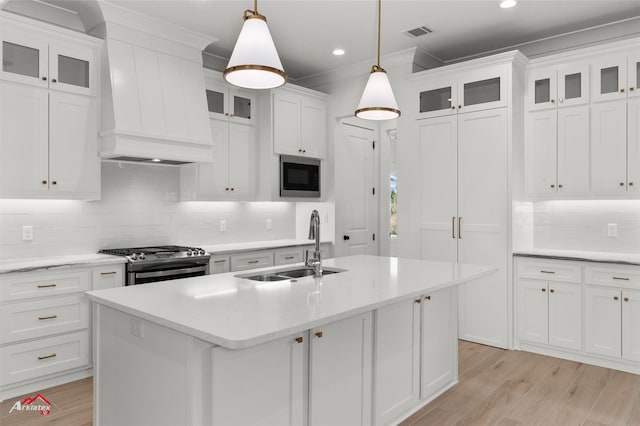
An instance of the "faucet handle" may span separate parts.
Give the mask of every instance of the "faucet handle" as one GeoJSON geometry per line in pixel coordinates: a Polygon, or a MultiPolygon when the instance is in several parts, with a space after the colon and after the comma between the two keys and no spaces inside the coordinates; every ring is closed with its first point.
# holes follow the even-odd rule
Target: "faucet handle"
{"type": "Polygon", "coordinates": [[[304,253],[304,263],[307,264],[308,262],[309,254],[309,250],[305,250],[304,253]]]}

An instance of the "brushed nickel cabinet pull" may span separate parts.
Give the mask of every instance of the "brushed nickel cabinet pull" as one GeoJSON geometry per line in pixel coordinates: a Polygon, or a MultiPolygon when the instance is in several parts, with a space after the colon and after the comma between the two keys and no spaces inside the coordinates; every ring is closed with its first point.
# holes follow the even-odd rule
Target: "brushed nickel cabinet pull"
{"type": "Polygon", "coordinates": [[[260,263],[259,262],[258,260],[257,260],[252,260],[247,262],[250,264],[260,263]]]}
{"type": "Polygon", "coordinates": [[[295,341],[298,343],[302,343],[303,341],[303,337],[298,337],[294,339],[296,340],[295,341]]]}
{"type": "Polygon", "coordinates": [[[290,259],[294,259],[296,257],[294,256],[286,256],[285,259],[290,260],[290,259]]]}
{"type": "Polygon", "coordinates": [[[117,271],[110,271],[108,272],[101,272],[101,274],[102,276],[113,275],[117,274],[117,271]]]}
{"type": "Polygon", "coordinates": [[[48,284],[44,285],[39,285],[36,287],[41,288],[48,288],[55,287],[58,285],[54,284],[48,284]]]}
{"type": "Polygon", "coordinates": [[[38,317],[38,319],[42,321],[43,320],[56,319],[57,317],[57,315],[52,315],[50,316],[42,317],[38,317]]]}
{"type": "Polygon", "coordinates": [[[221,263],[225,263],[226,261],[226,259],[221,259],[220,260],[216,260],[213,262],[218,264],[221,263]]]}
{"type": "Polygon", "coordinates": [[[458,217],[458,239],[462,239],[462,229],[461,224],[462,218],[460,217],[458,217]]]}
{"type": "Polygon", "coordinates": [[[455,236],[455,217],[452,217],[452,237],[453,239],[457,238],[455,236]]]}
{"type": "Polygon", "coordinates": [[[57,356],[55,353],[52,354],[44,356],[38,356],[38,360],[42,360],[50,358],[53,358],[57,356]]]}
{"type": "Polygon", "coordinates": [[[623,277],[619,277],[613,276],[612,279],[617,280],[625,281],[629,281],[631,279],[629,278],[623,277]]]}
{"type": "Polygon", "coordinates": [[[549,274],[556,274],[554,273],[556,272],[552,271],[541,270],[540,273],[549,274]]]}
{"type": "Polygon", "coordinates": [[[324,332],[320,331],[315,333],[316,337],[320,338],[323,337],[323,333],[324,332]]]}

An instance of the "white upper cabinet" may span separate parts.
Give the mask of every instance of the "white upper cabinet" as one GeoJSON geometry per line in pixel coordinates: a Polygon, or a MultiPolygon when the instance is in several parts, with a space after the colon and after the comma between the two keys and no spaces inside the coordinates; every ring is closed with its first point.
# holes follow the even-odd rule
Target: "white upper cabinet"
{"type": "Polygon", "coordinates": [[[256,95],[250,91],[239,89],[227,83],[219,76],[205,69],[205,78],[207,105],[210,117],[225,120],[246,124],[255,124],[256,95]]]}
{"type": "Polygon", "coordinates": [[[507,91],[507,72],[505,67],[497,67],[495,68],[488,68],[460,75],[458,78],[437,80],[421,86],[419,97],[419,111],[418,118],[428,118],[506,106],[508,102],[507,91]]]}
{"type": "Polygon", "coordinates": [[[274,153],[313,157],[322,159],[326,157],[327,131],[327,104],[326,97],[316,92],[315,94],[287,87],[275,89],[273,93],[272,103],[273,121],[273,133],[274,153]]]}
{"type": "Polygon", "coordinates": [[[552,67],[536,69],[528,73],[526,99],[528,110],[554,109],[588,103],[589,101],[589,66],[585,63],[576,63],[552,67]]]}
{"type": "Polygon", "coordinates": [[[638,91],[640,84],[640,55],[637,51],[627,55],[623,54],[611,55],[599,58],[592,63],[592,83],[593,101],[603,101],[621,99],[639,96],[638,91]]]}

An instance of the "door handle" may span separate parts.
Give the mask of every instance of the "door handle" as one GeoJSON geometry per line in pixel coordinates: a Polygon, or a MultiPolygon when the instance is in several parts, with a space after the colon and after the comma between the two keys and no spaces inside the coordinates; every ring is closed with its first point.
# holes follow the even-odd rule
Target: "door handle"
{"type": "Polygon", "coordinates": [[[350,240],[350,236],[346,235],[344,235],[343,238],[343,240],[347,241],[350,240]]]}

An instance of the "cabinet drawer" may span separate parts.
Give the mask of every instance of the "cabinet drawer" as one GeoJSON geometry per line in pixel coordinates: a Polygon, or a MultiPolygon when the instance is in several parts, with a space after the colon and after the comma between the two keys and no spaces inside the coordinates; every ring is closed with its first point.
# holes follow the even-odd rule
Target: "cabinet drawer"
{"type": "Polygon", "coordinates": [[[279,249],[275,250],[274,255],[274,261],[275,265],[283,265],[302,262],[303,260],[303,252],[302,248],[298,247],[287,248],[279,249]]]}
{"type": "Polygon", "coordinates": [[[585,266],[585,282],[590,284],[619,287],[627,288],[628,287],[640,289],[640,268],[635,268],[595,266],[585,266]]]}
{"type": "Polygon", "coordinates": [[[225,273],[230,271],[230,256],[226,255],[211,255],[209,264],[210,270],[210,274],[214,274],[225,273]]]}
{"type": "Polygon", "coordinates": [[[568,263],[540,262],[533,262],[519,261],[517,264],[517,276],[520,278],[535,279],[549,281],[576,282],[575,283],[581,282],[581,269],[580,265],[568,263]]]}
{"type": "Polygon", "coordinates": [[[88,291],[90,288],[89,270],[77,270],[66,272],[54,272],[48,271],[10,274],[0,277],[0,300],[5,301],[48,296],[78,292],[88,291]]]}
{"type": "Polygon", "coordinates": [[[254,252],[243,255],[237,255],[231,256],[231,272],[241,271],[272,266],[274,265],[274,256],[272,251],[266,251],[262,252],[254,252]]]}
{"type": "Polygon", "coordinates": [[[88,331],[76,333],[6,346],[0,348],[0,382],[4,385],[34,378],[44,375],[60,372],[66,370],[89,365],[89,342],[88,331]]]}
{"type": "Polygon", "coordinates": [[[93,268],[92,275],[93,273],[93,281],[92,286],[93,290],[98,290],[123,286],[124,285],[123,274],[124,266],[120,264],[116,264],[97,268],[93,268]]]}
{"type": "Polygon", "coordinates": [[[59,297],[49,299],[7,304],[0,306],[0,344],[33,338],[50,336],[54,334],[84,329],[88,329],[89,325],[88,302],[84,294],[71,295],[73,296],[59,297]]]}

